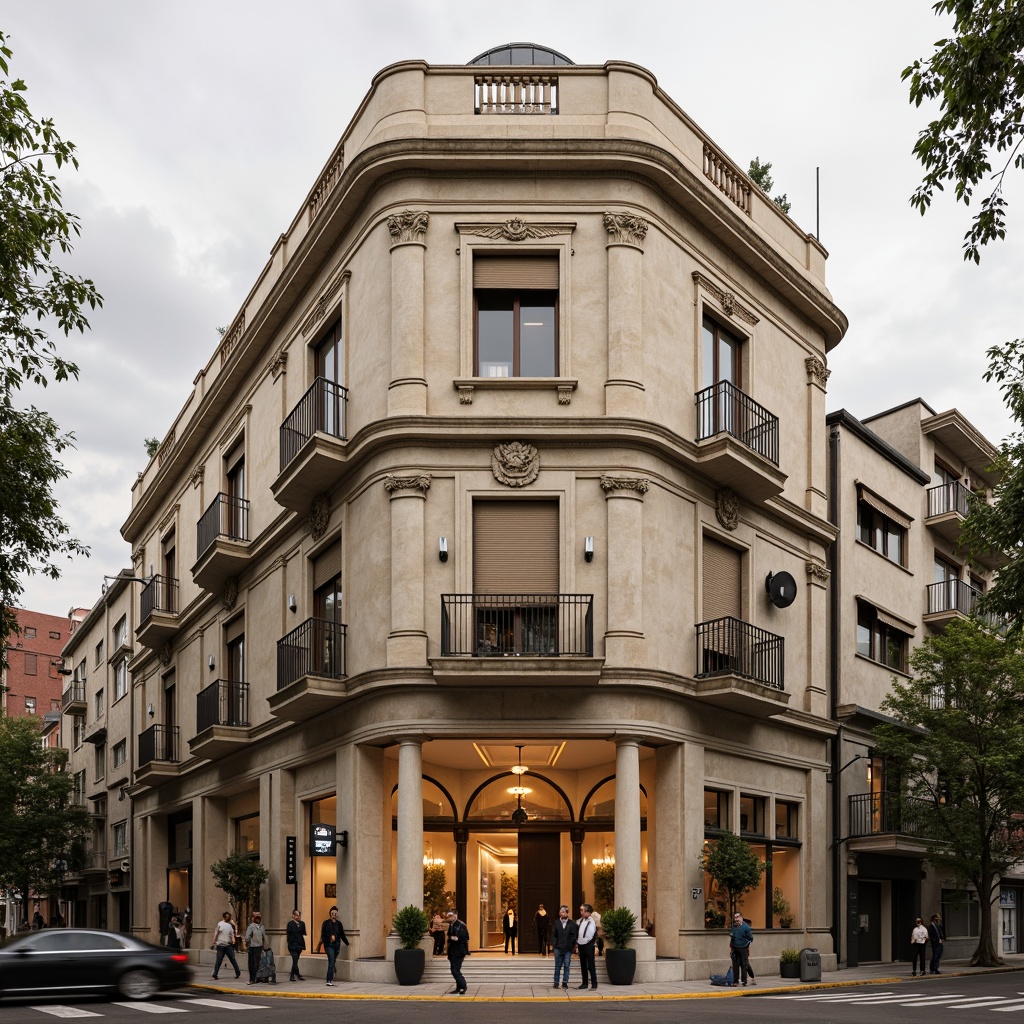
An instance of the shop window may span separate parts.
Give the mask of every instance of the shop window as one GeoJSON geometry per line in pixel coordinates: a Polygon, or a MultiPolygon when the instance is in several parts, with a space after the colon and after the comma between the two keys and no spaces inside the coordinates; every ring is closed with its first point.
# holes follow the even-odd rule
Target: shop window
{"type": "Polygon", "coordinates": [[[971,890],[942,889],[940,914],[941,914],[948,938],[963,937],[975,938],[980,936],[980,906],[976,893],[971,890]]]}
{"type": "Polygon", "coordinates": [[[762,797],[740,794],[740,833],[759,835],[766,835],[765,820],[766,822],[766,798],[762,797]]]}
{"type": "Polygon", "coordinates": [[[726,830],[729,826],[729,802],[730,792],[711,789],[704,789],[704,825],[706,830],[726,830]]]}
{"type": "Polygon", "coordinates": [[[235,819],[235,851],[247,857],[258,859],[260,851],[260,822],[259,813],[235,819]]]}
{"type": "Polygon", "coordinates": [[[797,803],[782,801],[775,801],[775,836],[781,838],[798,838],[798,810],[799,806],[797,803]]]}

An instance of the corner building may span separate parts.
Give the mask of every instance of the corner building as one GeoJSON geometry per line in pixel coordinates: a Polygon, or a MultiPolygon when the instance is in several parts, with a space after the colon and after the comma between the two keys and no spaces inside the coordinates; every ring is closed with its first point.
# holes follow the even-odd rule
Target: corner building
{"type": "Polygon", "coordinates": [[[529,953],[534,909],[604,896],[637,914],[638,981],[699,976],[728,953],[725,933],[704,927],[709,888],[698,858],[721,827],[740,832],[770,864],[763,885],[742,902],[767,965],[784,945],[827,946],[826,770],[831,732],[826,684],[826,549],[834,534],[826,510],[825,359],[847,325],[824,285],[825,251],[758,190],[642,67],[621,62],[579,67],[542,46],[495,50],[462,67],[404,61],[380,72],[143,475],[124,531],[142,587],[132,675],[137,712],[153,705],[158,717],[140,737],[134,781],[134,929],[154,937],[158,903],[189,901],[198,948],[225,905],[208,865],[235,849],[257,856],[271,871],[262,906],[273,937],[297,902],[313,931],[336,903],[350,937],[341,978],[394,980],[387,937],[395,908],[423,902],[425,868],[444,865],[445,882],[478,947],[500,942],[500,912],[514,884],[529,953]],[[783,931],[770,911],[773,886],[785,890],[797,931],[783,931]],[[312,856],[311,826],[337,830],[335,855],[312,856]],[[767,575],[797,584],[776,607],[765,590],[767,575]],[[297,837],[296,884],[289,884],[285,837],[297,837]]]}

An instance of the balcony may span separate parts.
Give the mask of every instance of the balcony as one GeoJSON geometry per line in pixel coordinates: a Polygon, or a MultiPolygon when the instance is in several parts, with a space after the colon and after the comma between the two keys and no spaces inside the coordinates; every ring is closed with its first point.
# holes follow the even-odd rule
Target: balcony
{"type": "Polygon", "coordinates": [[[249,683],[227,680],[217,680],[197,694],[197,734],[189,743],[191,753],[195,756],[206,758],[220,757],[247,744],[249,732],[249,683]]]}
{"type": "Polygon", "coordinates": [[[729,381],[721,381],[698,392],[695,396],[698,452],[697,465],[718,483],[729,487],[750,501],[759,502],[778,495],[784,490],[786,476],[779,468],[779,420],[729,381]]]}
{"type": "MultiPolygon", "coordinates": [[[[977,614],[977,606],[983,593],[960,580],[947,580],[926,586],[927,610],[923,620],[931,627],[940,630],[953,620],[959,618],[967,618],[977,614]]],[[[979,621],[988,629],[995,632],[1000,632],[1006,629],[1006,623],[1000,616],[990,613],[979,615],[979,621]]]]}
{"type": "Polygon", "coordinates": [[[929,809],[928,801],[895,792],[880,792],[849,795],[849,849],[859,852],[890,852],[921,857],[928,852],[930,838],[924,823],[924,812],[929,809]]]}
{"type": "Polygon", "coordinates": [[[302,721],[336,707],[347,695],[346,676],[346,625],[311,617],[277,643],[277,692],[268,699],[270,714],[293,721],[302,721]]]}
{"type": "Polygon", "coordinates": [[[603,660],[594,658],[593,623],[593,594],[449,594],[441,596],[441,658],[431,660],[435,680],[449,684],[517,684],[542,685],[595,684],[599,679],[603,660]]]}
{"type": "Polygon", "coordinates": [[[151,781],[161,778],[173,777],[178,774],[178,727],[155,724],[140,734],[138,738],[138,767],[135,774],[136,782],[151,781]]]}
{"type": "Polygon", "coordinates": [[[969,511],[969,502],[975,499],[975,495],[958,482],[954,481],[927,488],[928,510],[924,523],[947,541],[954,544],[959,540],[962,524],[969,511]]]}
{"type": "Polygon", "coordinates": [[[228,579],[238,574],[249,562],[249,501],[220,492],[197,523],[197,560],[191,571],[197,585],[210,592],[217,592],[228,579]]]}
{"type": "Polygon", "coordinates": [[[61,709],[64,714],[71,715],[84,715],[86,711],[86,686],[84,682],[72,682],[63,692],[61,709]]]}
{"type": "Polygon", "coordinates": [[[731,616],[696,624],[696,684],[694,696],[706,703],[760,718],[766,718],[786,711],[790,697],[784,690],[784,639],[731,616]]]}
{"type": "Polygon", "coordinates": [[[141,592],[140,624],[135,631],[139,643],[152,650],[156,650],[176,633],[178,626],[179,596],[179,584],[177,579],[156,574],[141,592]]]}
{"type": "Polygon", "coordinates": [[[281,506],[297,511],[307,510],[314,496],[330,490],[340,477],[345,464],[347,389],[319,376],[285,420],[280,429],[280,473],[272,488],[275,499],[281,506]]]}

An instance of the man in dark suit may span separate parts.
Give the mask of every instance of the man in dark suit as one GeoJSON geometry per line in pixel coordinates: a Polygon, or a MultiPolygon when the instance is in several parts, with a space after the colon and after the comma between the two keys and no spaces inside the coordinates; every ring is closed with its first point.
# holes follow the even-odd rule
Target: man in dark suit
{"type": "Polygon", "coordinates": [[[554,982],[552,987],[567,989],[571,962],[571,957],[577,938],[577,927],[575,922],[569,918],[569,913],[567,905],[562,905],[559,909],[559,916],[552,926],[550,940],[554,955],[554,982]],[[561,984],[559,980],[560,970],[562,974],[561,984]]]}
{"type": "Polygon", "coordinates": [[[503,917],[504,951],[507,956],[511,944],[511,954],[516,956],[516,945],[518,922],[516,915],[515,908],[509,904],[503,917]]]}
{"type": "Polygon", "coordinates": [[[930,963],[930,974],[940,974],[939,966],[943,952],[945,936],[944,927],[941,918],[938,914],[933,914],[928,927],[928,933],[932,948],[932,953],[930,963]]]}
{"type": "Polygon", "coordinates": [[[467,926],[459,919],[455,911],[448,911],[447,916],[448,925],[447,938],[448,957],[450,962],[450,968],[456,987],[450,994],[462,995],[466,992],[467,986],[461,970],[463,961],[469,952],[470,935],[467,926]]]}
{"type": "Polygon", "coordinates": [[[588,986],[588,974],[593,990],[598,987],[596,977],[595,957],[597,933],[596,925],[591,916],[593,909],[589,903],[585,903],[580,906],[580,917],[577,923],[577,943],[582,979],[582,984],[577,987],[585,990],[588,986]]]}

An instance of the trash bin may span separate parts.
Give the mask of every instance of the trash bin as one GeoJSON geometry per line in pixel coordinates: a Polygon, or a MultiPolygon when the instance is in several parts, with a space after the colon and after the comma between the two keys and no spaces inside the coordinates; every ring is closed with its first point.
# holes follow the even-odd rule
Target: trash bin
{"type": "Polygon", "coordinates": [[[800,981],[805,982],[821,982],[821,961],[819,951],[815,948],[805,948],[800,951],[800,981]]]}

